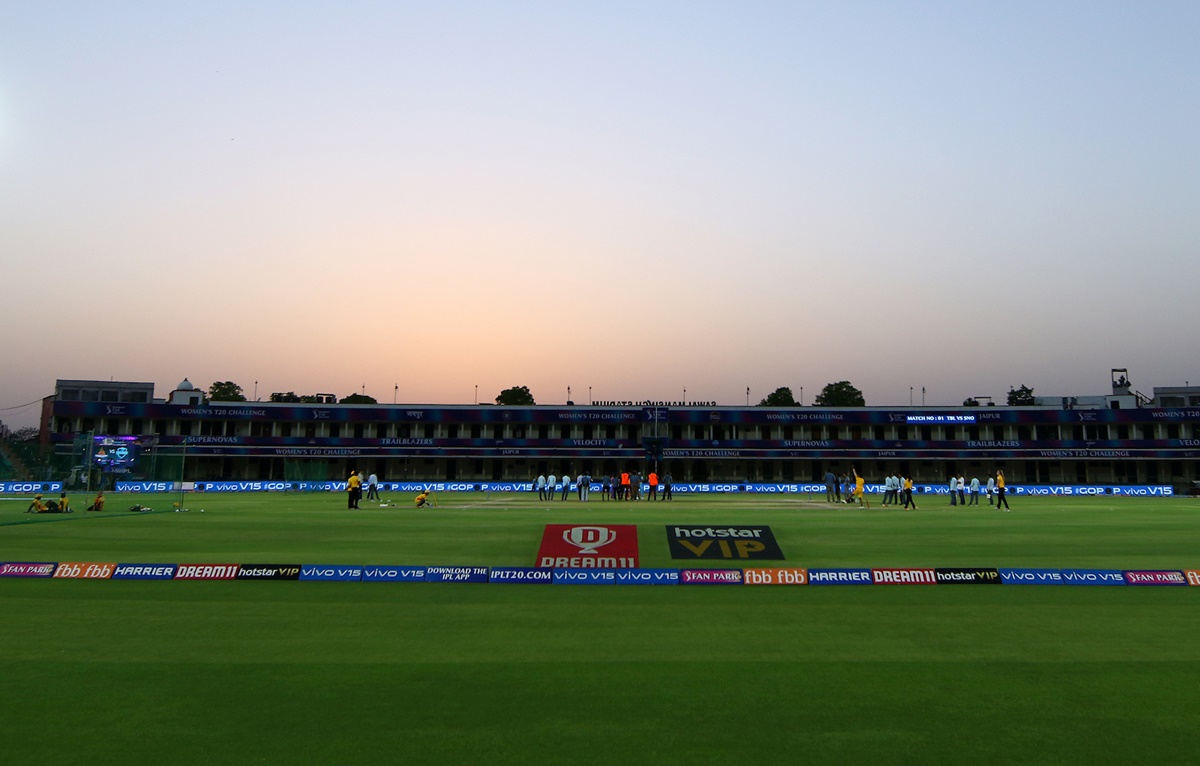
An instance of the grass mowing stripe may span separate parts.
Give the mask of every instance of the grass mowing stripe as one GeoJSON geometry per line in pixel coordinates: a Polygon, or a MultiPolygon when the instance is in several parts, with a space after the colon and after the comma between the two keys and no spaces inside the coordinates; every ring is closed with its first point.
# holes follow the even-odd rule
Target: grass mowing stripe
{"type": "Polygon", "coordinates": [[[91,763],[361,763],[378,757],[394,763],[582,764],[809,763],[1185,763],[1194,756],[1196,717],[1177,713],[1178,704],[1200,680],[1199,663],[1105,664],[997,662],[945,665],[921,662],[748,662],[738,661],[645,663],[545,662],[535,667],[468,663],[329,666],[316,659],[302,667],[267,664],[145,666],[137,662],[78,665],[70,661],[0,665],[0,691],[9,700],[14,689],[29,708],[56,711],[55,716],[20,716],[7,721],[7,757],[16,762],[91,763]]]}
{"type": "Polygon", "coordinates": [[[76,516],[74,512],[63,514],[52,514],[55,518],[41,518],[42,514],[36,514],[37,518],[14,520],[0,521],[0,527],[25,524],[45,523],[88,519],[111,518],[123,518],[173,512],[169,510],[152,510],[135,513],[129,512],[122,514],[111,513],[98,515],[82,515],[76,516]]]}

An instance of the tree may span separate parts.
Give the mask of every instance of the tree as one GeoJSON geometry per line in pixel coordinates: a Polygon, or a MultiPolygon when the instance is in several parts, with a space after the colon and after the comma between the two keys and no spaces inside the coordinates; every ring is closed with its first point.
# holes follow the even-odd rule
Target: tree
{"type": "Polygon", "coordinates": [[[19,428],[10,432],[9,440],[16,442],[35,442],[39,440],[40,436],[40,429],[32,426],[19,428]]]}
{"type": "Polygon", "coordinates": [[[1010,388],[1007,397],[1007,404],[1010,406],[1026,406],[1035,404],[1033,389],[1021,384],[1020,388],[1014,389],[1010,388]]]}
{"type": "Polygon", "coordinates": [[[494,402],[499,405],[505,405],[526,406],[535,404],[534,398],[528,387],[524,386],[507,388],[499,393],[494,402]]]}
{"type": "Polygon", "coordinates": [[[301,397],[297,395],[294,392],[290,391],[285,393],[272,393],[269,398],[270,402],[281,403],[301,403],[301,397]]]}
{"type": "Polygon", "coordinates": [[[241,402],[247,401],[241,386],[231,381],[225,381],[223,382],[213,382],[210,386],[207,396],[210,401],[241,402]]]}
{"type": "Polygon", "coordinates": [[[980,402],[974,398],[969,397],[963,401],[962,406],[967,407],[980,407],[980,402]]]}
{"type": "Polygon", "coordinates": [[[780,387],[759,402],[759,406],[781,407],[786,406],[796,406],[797,403],[790,387],[780,387]]]}
{"type": "Polygon", "coordinates": [[[847,380],[834,383],[827,384],[817,396],[814,402],[815,406],[836,407],[858,407],[865,406],[865,399],[861,391],[854,386],[847,380]]]}
{"type": "Polygon", "coordinates": [[[362,394],[356,393],[345,397],[338,402],[341,404],[377,404],[377,400],[373,397],[362,394]]]}

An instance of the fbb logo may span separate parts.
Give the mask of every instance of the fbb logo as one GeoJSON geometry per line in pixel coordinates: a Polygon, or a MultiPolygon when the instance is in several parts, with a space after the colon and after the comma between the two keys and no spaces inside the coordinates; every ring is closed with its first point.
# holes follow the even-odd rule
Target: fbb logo
{"type": "Polygon", "coordinates": [[[1184,573],[1187,579],[1188,585],[1193,586],[1200,586],[1200,570],[1185,570],[1184,573]]]}
{"type": "Polygon", "coordinates": [[[59,563],[54,573],[53,578],[86,579],[110,579],[116,565],[112,563],[59,563]]]}
{"type": "Polygon", "coordinates": [[[768,569],[743,569],[743,584],[748,585],[806,585],[808,581],[807,569],[785,568],[772,568],[768,569]]]}

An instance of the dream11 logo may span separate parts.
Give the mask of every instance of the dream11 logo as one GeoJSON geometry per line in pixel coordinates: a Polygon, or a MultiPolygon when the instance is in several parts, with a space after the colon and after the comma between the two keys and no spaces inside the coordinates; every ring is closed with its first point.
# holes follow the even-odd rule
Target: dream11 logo
{"type": "Polygon", "coordinates": [[[615,541],[617,537],[616,532],[606,527],[590,526],[577,526],[564,530],[562,537],[565,542],[579,548],[581,554],[597,555],[597,549],[615,541]]]}
{"type": "Polygon", "coordinates": [[[638,567],[637,525],[546,525],[535,565],[539,567],[570,568],[592,568],[613,569],[638,567]]]}

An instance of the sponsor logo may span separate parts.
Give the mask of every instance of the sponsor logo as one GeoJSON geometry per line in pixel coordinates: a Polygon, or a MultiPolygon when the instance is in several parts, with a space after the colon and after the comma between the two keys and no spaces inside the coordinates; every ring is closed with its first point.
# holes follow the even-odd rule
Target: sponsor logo
{"type": "Polygon", "coordinates": [[[769,526],[697,526],[667,525],[666,530],[669,548],[673,559],[704,559],[747,560],[751,559],[780,560],[785,559],[769,526]]]}
{"type": "Polygon", "coordinates": [[[999,570],[1001,582],[1005,584],[1050,585],[1058,585],[1063,584],[1062,575],[1058,569],[1019,569],[1003,568],[999,570]]]}
{"type": "MultiPolygon", "coordinates": [[[[199,491],[212,492],[249,492],[272,491],[285,491],[293,487],[292,483],[284,481],[222,481],[220,482],[197,482],[196,487],[199,491]]],[[[345,483],[341,482],[341,487],[345,488],[345,483]]]]}
{"type": "Polygon", "coordinates": [[[414,566],[370,566],[362,568],[362,582],[424,582],[426,578],[426,568],[414,566]]]}
{"type": "Polygon", "coordinates": [[[52,562],[9,562],[0,565],[0,576],[5,577],[52,577],[55,571],[56,563],[52,562]]]}
{"type": "Polygon", "coordinates": [[[585,569],[567,568],[565,569],[555,569],[553,576],[553,584],[611,585],[616,584],[616,569],[585,569]]]}
{"type": "Polygon", "coordinates": [[[1128,585],[1147,586],[1186,586],[1188,583],[1182,571],[1168,571],[1157,570],[1153,571],[1124,571],[1125,580],[1128,585]]]}
{"type": "Polygon", "coordinates": [[[112,576],[115,564],[111,563],[59,563],[54,573],[53,578],[86,579],[108,579],[112,576]]]}
{"type": "Polygon", "coordinates": [[[1001,584],[1000,572],[994,568],[936,568],[935,572],[937,583],[962,584],[1001,584]]]}
{"type": "Polygon", "coordinates": [[[242,580],[249,579],[272,580],[299,580],[301,571],[301,566],[297,564],[241,564],[236,579],[242,580]]]}
{"type": "Polygon", "coordinates": [[[489,581],[489,569],[485,567],[447,566],[432,566],[426,568],[425,582],[458,582],[485,583],[489,581]]]}
{"type": "Polygon", "coordinates": [[[546,525],[537,556],[537,566],[544,568],[558,568],[621,569],[638,567],[638,550],[637,529],[635,525],[546,525]]]}
{"type": "Polygon", "coordinates": [[[806,569],[786,568],[777,568],[773,569],[743,569],[743,582],[747,585],[804,585],[808,583],[808,573],[806,569]]]}
{"type": "Polygon", "coordinates": [[[739,585],[743,583],[743,572],[739,569],[725,569],[711,570],[685,569],[680,572],[680,584],[705,585],[739,585]]]}
{"type": "Polygon", "coordinates": [[[809,583],[813,585],[872,585],[872,570],[863,568],[859,569],[808,569],[809,583]]]}
{"type": "Polygon", "coordinates": [[[117,481],[115,489],[116,492],[144,493],[159,492],[167,492],[172,491],[174,482],[123,482],[117,481]]]}
{"type": "Polygon", "coordinates": [[[119,563],[114,569],[111,579],[162,580],[169,580],[174,578],[177,568],[175,564],[135,563],[119,563]]]}
{"type": "Polygon", "coordinates": [[[1062,583],[1068,585],[1113,586],[1124,586],[1126,582],[1122,571],[1118,570],[1063,569],[1061,573],[1062,577],[1062,583]]]}
{"type": "Polygon", "coordinates": [[[680,579],[680,569],[633,569],[631,570],[616,570],[616,584],[623,585],[645,585],[678,584],[680,579]]]}
{"type": "Polygon", "coordinates": [[[39,483],[21,482],[0,482],[0,493],[11,494],[17,494],[58,492],[62,490],[62,482],[43,482],[39,483]]]}
{"type": "Polygon", "coordinates": [[[872,582],[877,585],[882,584],[937,584],[936,570],[928,568],[885,568],[883,569],[872,569],[872,582]]]}
{"type": "Polygon", "coordinates": [[[179,580],[229,580],[236,579],[239,568],[239,564],[180,564],[176,571],[174,579],[179,580]]]}
{"type": "Polygon", "coordinates": [[[553,570],[549,568],[517,567],[494,567],[490,569],[489,582],[496,583],[537,583],[544,584],[553,582],[553,570]]]}
{"type": "Polygon", "coordinates": [[[1200,570],[1185,570],[1184,573],[1189,586],[1200,586],[1200,570]]]}
{"type": "Polygon", "coordinates": [[[337,581],[358,582],[363,578],[363,567],[359,566],[331,565],[302,565],[299,577],[300,581],[337,581]]]}

